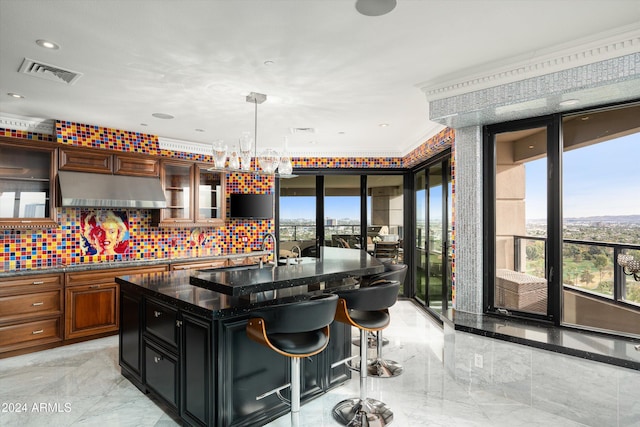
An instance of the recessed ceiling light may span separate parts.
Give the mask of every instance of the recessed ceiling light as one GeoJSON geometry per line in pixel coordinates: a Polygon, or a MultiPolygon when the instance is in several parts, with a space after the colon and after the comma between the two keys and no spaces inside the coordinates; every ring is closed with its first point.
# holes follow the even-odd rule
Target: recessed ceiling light
{"type": "Polygon", "coordinates": [[[308,143],[312,145],[315,145],[316,143],[316,141],[314,140],[310,140],[308,143]]]}
{"type": "Polygon", "coordinates": [[[357,0],[355,6],[357,11],[363,15],[368,16],[381,16],[386,14],[392,11],[396,6],[398,0],[357,0]]]}
{"type": "Polygon", "coordinates": [[[339,130],[338,134],[342,135],[347,133],[344,131],[340,131],[339,130]]]}
{"type": "Polygon", "coordinates": [[[205,130],[203,129],[198,128],[194,130],[197,132],[205,132],[205,130]]]}
{"type": "Polygon", "coordinates": [[[276,63],[272,60],[265,60],[263,64],[266,66],[270,66],[275,64],[276,63]]]}
{"type": "Polygon", "coordinates": [[[381,127],[387,127],[391,126],[387,123],[382,123],[378,125],[381,127]]]}
{"type": "Polygon", "coordinates": [[[56,50],[60,48],[60,47],[57,43],[50,41],[42,39],[38,39],[35,43],[42,47],[48,49],[56,50]]]}
{"type": "Polygon", "coordinates": [[[163,113],[153,113],[152,116],[156,118],[163,119],[173,119],[174,117],[174,116],[169,114],[163,113]]]}
{"type": "Polygon", "coordinates": [[[148,124],[146,123],[140,123],[141,126],[148,126],[148,124]]]}
{"type": "Polygon", "coordinates": [[[16,93],[15,93],[10,92],[6,94],[14,98],[22,99],[25,97],[21,95],[16,93]]]}
{"type": "Polygon", "coordinates": [[[570,99],[559,102],[560,107],[561,106],[569,106],[574,105],[579,103],[579,100],[577,99],[570,99]]]}

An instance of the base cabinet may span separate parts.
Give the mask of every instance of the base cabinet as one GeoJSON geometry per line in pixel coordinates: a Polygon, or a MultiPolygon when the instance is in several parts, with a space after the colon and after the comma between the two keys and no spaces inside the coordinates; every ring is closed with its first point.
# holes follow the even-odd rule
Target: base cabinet
{"type": "Polygon", "coordinates": [[[118,309],[118,286],[114,283],[110,284],[97,284],[81,286],[77,286],[66,289],[66,311],[65,338],[69,339],[110,332],[117,331],[119,324],[117,317],[118,309]]]}
{"type": "MultiPolygon", "coordinates": [[[[172,305],[169,299],[158,300],[156,296],[148,294],[136,285],[120,282],[121,327],[120,332],[120,364],[122,373],[141,390],[162,400],[186,425],[203,426],[246,427],[264,425],[289,411],[289,406],[278,399],[275,393],[257,401],[256,396],[290,383],[290,360],[250,340],[246,334],[246,326],[249,315],[245,314],[223,320],[212,319],[172,305]]],[[[350,378],[348,372],[331,368],[331,363],[340,360],[351,347],[351,328],[335,321],[331,326],[331,339],[336,342],[323,352],[304,360],[302,376],[302,402],[309,401],[350,378]]],[[[289,388],[282,392],[285,397],[289,397],[289,388]]]]}
{"type": "Polygon", "coordinates": [[[64,306],[63,293],[63,276],[59,273],[54,275],[43,275],[25,276],[0,280],[0,355],[18,352],[31,348],[36,348],[48,345],[54,345],[62,341],[62,322],[64,306]]]}
{"type": "Polygon", "coordinates": [[[141,390],[146,393],[151,393],[165,402],[187,425],[202,426],[214,426],[215,411],[214,364],[214,339],[211,320],[201,318],[168,305],[164,302],[124,288],[120,291],[121,321],[119,354],[122,373],[141,390]]]}

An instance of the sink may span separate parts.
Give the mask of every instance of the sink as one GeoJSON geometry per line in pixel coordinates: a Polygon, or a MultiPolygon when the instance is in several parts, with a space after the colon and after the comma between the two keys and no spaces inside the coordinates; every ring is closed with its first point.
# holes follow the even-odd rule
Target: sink
{"type": "MultiPolygon", "coordinates": [[[[289,266],[293,266],[301,264],[306,264],[315,263],[317,259],[318,258],[312,257],[301,257],[297,258],[289,258],[289,266]]],[[[280,258],[278,261],[278,265],[281,266],[286,266],[287,264],[287,258],[280,258]]]]}

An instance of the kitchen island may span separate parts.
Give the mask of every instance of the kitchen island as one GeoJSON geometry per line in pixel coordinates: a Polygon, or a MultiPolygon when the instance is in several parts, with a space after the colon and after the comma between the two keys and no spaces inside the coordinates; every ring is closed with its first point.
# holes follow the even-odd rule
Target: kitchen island
{"type": "MultiPolygon", "coordinates": [[[[256,310],[264,306],[306,299],[316,294],[355,285],[353,278],[382,272],[384,267],[380,262],[363,251],[338,248],[322,248],[316,261],[282,266],[256,266],[232,270],[184,271],[125,276],[116,279],[120,286],[120,364],[122,374],[141,390],[161,400],[173,414],[186,424],[213,426],[252,426],[263,425],[288,412],[289,408],[273,394],[257,401],[257,396],[288,383],[289,363],[288,359],[248,339],[245,330],[247,321],[256,310]]],[[[302,403],[323,394],[348,380],[350,374],[344,364],[332,369],[332,364],[351,355],[351,329],[342,323],[333,322],[329,346],[323,352],[303,361],[302,403]]]]}

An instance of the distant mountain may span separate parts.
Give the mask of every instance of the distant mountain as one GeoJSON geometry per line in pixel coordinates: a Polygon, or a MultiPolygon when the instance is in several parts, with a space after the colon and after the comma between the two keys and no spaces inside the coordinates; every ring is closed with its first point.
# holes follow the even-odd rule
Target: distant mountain
{"type": "Polygon", "coordinates": [[[564,223],[578,222],[582,223],[587,222],[600,222],[619,223],[636,224],[640,224],[640,215],[605,215],[603,216],[577,217],[575,218],[564,218],[564,223]]]}

